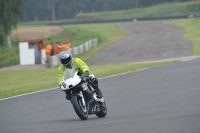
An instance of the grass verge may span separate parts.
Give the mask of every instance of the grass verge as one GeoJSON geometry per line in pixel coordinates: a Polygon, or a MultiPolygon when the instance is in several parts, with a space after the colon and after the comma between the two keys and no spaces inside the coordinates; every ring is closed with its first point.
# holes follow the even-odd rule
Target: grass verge
{"type": "Polygon", "coordinates": [[[176,20],[166,21],[166,23],[172,24],[180,27],[185,29],[185,33],[183,38],[192,42],[192,55],[200,55],[200,29],[199,31],[200,27],[200,19],[179,19],[181,20],[176,20]]]}
{"type": "Polygon", "coordinates": [[[148,18],[153,17],[160,17],[175,16],[179,16],[192,14],[199,13],[200,3],[200,1],[189,1],[187,2],[178,2],[159,4],[151,7],[143,8],[139,8],[127,10],[115,11],[100,12],[88,13],[80,13],[76,15],[76,18],[91,18],[103,20],[123,19],[125,19],[141,18],[146,17],[148,18]]]}

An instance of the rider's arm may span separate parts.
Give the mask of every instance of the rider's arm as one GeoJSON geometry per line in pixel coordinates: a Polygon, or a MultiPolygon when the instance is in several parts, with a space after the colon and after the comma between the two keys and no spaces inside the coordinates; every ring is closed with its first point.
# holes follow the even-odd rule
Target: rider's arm
{"type": "Polygon", "coordinates": [[[58,69],[58,83],[59,87],[62,82],[63,80],[63,75],[64,73],[62,69],[61,64],[58,69]]]}
{"type": "Polygon", "coordinates": [[[85,62],[78,58],[76,58],[76,62],[78,66],[80,71],[81,71],[81,74],[85,73],[87,70],[89,73],[89,68],[85,62]]]}

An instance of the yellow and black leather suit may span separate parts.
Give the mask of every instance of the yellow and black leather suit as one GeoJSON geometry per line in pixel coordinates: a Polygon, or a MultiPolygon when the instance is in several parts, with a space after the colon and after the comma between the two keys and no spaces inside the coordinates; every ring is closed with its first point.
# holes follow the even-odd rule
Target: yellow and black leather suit
{"type": "MultiPolygon", "coordinates": [[[[86,72],[87,70],[89,73],[89,68],[84,61],[83,61],[79,58],[72,58],[72,67],[76,70],[82,74],[86,72]]],[[[58,75],[59,73],[58,81],[58,85],[60,85],[61,84],[63,80],[63,76],[64,72],[66,69],[71,69],[66,67],[62,64],[61,64],[58,69],[58,75]]]]}

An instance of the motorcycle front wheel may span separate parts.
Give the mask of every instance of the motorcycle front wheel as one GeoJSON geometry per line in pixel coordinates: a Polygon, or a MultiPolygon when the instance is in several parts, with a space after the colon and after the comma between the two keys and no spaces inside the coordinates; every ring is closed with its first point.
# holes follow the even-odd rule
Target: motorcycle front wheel
{"type": "Polygon", "coordinates": [[[83,120],[87,120],[88,118],[88,113],[86,105],[83,105],[82,100],[81,98],[75,95],[71,98],[71,101],[74,109],[76,113],[79,117],[79,118],[83,120]]]}

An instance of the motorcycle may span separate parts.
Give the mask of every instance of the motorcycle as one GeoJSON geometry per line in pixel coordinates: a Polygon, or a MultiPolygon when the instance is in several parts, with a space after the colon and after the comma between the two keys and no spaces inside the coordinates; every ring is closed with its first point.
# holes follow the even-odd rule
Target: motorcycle
{"type": "Polygon", "coordinates": [[[107,109],[106,104],[104,99],[100,99],[98,98],[95,90],[92,86],[90,80],[91,75],[86,79],[81,78],[79,72],[74,69],[66,69],[64,72],[63,81],[61,85],[61,89],[71,94],[71,102],[76,113],[81,120],[87,120],[89,115],[95,114],[98,118],[105,117],[107,114],[107,109]]]}

